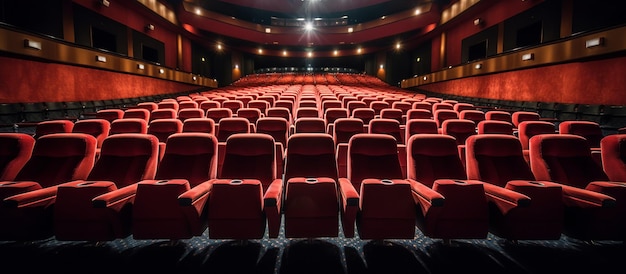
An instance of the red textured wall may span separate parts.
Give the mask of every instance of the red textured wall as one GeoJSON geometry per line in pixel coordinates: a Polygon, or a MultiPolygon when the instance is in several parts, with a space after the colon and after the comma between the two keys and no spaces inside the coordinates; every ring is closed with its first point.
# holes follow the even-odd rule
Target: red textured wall
{"type": "Polygon", "coordinates": [[[53,63],[47,63],[4,57],[0,57],[0,103],[41,102],[83,101],[128,98],[174,93],[196,89],[199,87],[155,78],[113,72],[53,63]]]}
{"type": "Polygon", "coordinates": [[[459,79],[420,86],[420,89],[439,93],[481,98],[521,101],[533,101],[590,104],[619,105],[626,105],[626,69],[623,65],[626,61],[626,57],[615,58],[593,61],[572,63],[514,71],[496,74],[459,79]]]}

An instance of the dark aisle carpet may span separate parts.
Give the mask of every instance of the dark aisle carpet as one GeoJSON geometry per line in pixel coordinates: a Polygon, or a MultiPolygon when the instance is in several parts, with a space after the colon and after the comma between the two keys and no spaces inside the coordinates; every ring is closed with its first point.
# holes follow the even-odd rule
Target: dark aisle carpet
{"type": "Polygon", "coordinates": [[[486,240],[454,240],[449,245],[440,240],[427,238],[418,231],[414,240],[365,241],[358,238],[347,239],[343,237],[310,239],[286,239],[282,234],[276,239],[241,241],[211,240],[204,235],[172,244],[165,240],[135,240],[131,237],[104,243],[100,245],[84,242],[64,242],[51,239],[31,243],[0,242],[0,264],[3,270],[11,269],[26,273],[59,271],[63,273],[256,273],[279,274],[304,273],[333,274],[390,273],[607,273],[626,273],[626,246],[621,242],[582,242],[564,237],[556,241],[523,241],[511,243],[490,235],[486,240]]]}

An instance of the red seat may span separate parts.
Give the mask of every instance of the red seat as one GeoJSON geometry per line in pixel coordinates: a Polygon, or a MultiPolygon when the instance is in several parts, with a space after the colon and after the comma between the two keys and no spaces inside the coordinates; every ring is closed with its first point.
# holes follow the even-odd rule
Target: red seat
{"type": "Polygon", "coordinates": [[[524,156],[527,162],[530,163],[529,152],[529,141],[533,136],[541,134],[552,134],[556,133],[556,129],[554,124],[550,122],[544,121],[522,121],[518,126],[518,137],[522,145],[524,156]]]}
{"type": "Polygon", "coordinates": [[[123,119],[132,118],[143,119],[147,122],[149,122],[150,116],[150,111],[146,109],[140,108],[136,108],[132,109],[128,109],[124,111],[123,119]]]}
{"type": "Polygon", "coordinates": [[[376,118],[376,111],[370,108],[358,108],[353,110],[352,111],[352,115],[349,117],[354,118],[362,119],[364,126],[366,130],[369,125],[370,121],[376,118]]]}
{"type": "Polygon", "coordinates": [[[439,130],[436,121],[429,119],[412,119],[407,121],[405,128],[405,140],[408,140],[412,136],[416,134],[439,134],[439,130]]]}
{"type": "Polygon", "coordinates": [[[273,138],[268,134],[251,133],[249,134],[236,134],[227,139],[225,150],[224,162],[217,179],[213,181],[208,208],[209,237],[215,239],[259,239],[263,237],[267,226],[269,230],[269,238],[275,238],[279,235],[282,192],[282,182],[276,174],[275,145],[273,138]]]}
{"type": "MultiPolygon", "coordinates": [[[[348,177],[339,179],[341,185],[352,184],[359,194],[359,210],[356,219],[356,225],[358,229],[358,234],[361,239],[411,239],[415,238],[416,205],[413,199],[411,184],[406,180],[401,168],[398,156],[396,140],[391,135],[367,133],[354,135],[350,140],[348,150],[348,177]]],[[[353,215],[347,214],[344,218],[344,234],[350,234],[351,227],[354,223],[348,218],[353,215]]]]}
{"type": "Polygon", "coordinates": [[[522,111],[516,111],[512,113],[512,122],[515,128],[519,128],[519,124],[524,121],[538,121],[542,118],[541,117],[538,112],[522,111]]]}
{"type": "Polygon", "coordinates": [[[485,114],[483,111],[479,110],[464,110],[460,112],[459,113],[459,118],[461,119],[465,119],[473,121],[477,124],[482,121],[485,120],[485,114]]]}
{"type": "Polygon", "coordinates": [[[532,172],[537,180],[551,181],[562,185],[565,196],[565,225],[563,233],[570,237],[582,240],[624,240],[626,224],[626,190],[621,183],[610,182],[608,177],[601,167],[592,157],[590,148],[586,139],[580,136],[568,134],[541,134],[530,138],[530,163],[532,172]],[[583,190],[591,190],[596,194],[588,194],[583,190]]]}
{"type": "Polygon", "coordinates": [[[408,139],[407,146],[407,180],[412,183],[415,198],[421,205],[417,213],[417,227],[427,236],[433,238],[440,238],[446,241],[453,239],[469,239],[476,238],[480,239],[488,237],[489,219],[487,199],[482,183],[480,182],[466,180],[465,168],[458,154],[457,143],[454,137],[440,134],[417,134],[408,139]]]}
{"type": "Polygon", "coordinates": [[[128,237],[131,233],[131,204],[134,198],[134,194],[138,181],[154,179],[157,167],[158,153],[158,140],[155,136],[148,134],[131,134],[120,134],[107,137],[103,144],[100,157],[86,179],[74,181],[63,184],[58,187],[54,209],[54,217],[55,237],[59,240],[86,241],[106,241],[128,237]],[[122,197],[116,195],[114,199],[112,195],[122,192],[130,195],[122,197]],[[120,188],[119,192],[112,192],[120,188]]]}
{"type": "MultiPolygon", "coordinates": [[[[329,134],[301,133],[290,137],[288,143],[285,162],[285,172],[284,176],[285,194],[283,208],[285,223],[285,237],[292,238],[337,237],[339,230],[339,213],[341,197],[339,193],[344,185],[338,185],[337,168],[335,157],[335,146],[332,138],[329,134]]],[[[345,199],[357,199],[356,192],[350,184],[346,186],[352,190],[352,196],[345,199]]],[[[354,205],[343,205],[347,208],[354,205]]],[[[356,211],[356,207],[351,210],[356,211]]]]}
{"type": "Polygon", "coordinates": [[[187,119],[192,118],[203,118],[205,117],[205,113],[206,112],[201,109],[197,108],[186,108],[179,110],[177,118],[183,122],[187,119]]]}
{"type": "Polygon", "coordinates": [[[511,240],[555,240],[560,239],[564,224],[564,198],[561,186],[550,182],[537,182],[529,166],[524,158],[520,141],[515,136],[504,134],[488,134],[469,137],[466,143],[466,160],[468,180],[480,180],[488,184],[517,192],[530,198],[530,205],[523,206],[518,203],[505,210],[491,210],[490,220],[490,230],[494,235],[511,240]]]}
{"type": "Polygon", "coordinates": [[[170,119],[177,118],[177,111],[173,109],[156,109],[151,112],[150,118],[150,122],[154,120],[161,119],[170,119]]]}
{"type": "Polygon", "coordinates": [[[79,133],[63,133],[43,136],[35,142],[31,156],[12,181],[6,181],[0,182],[0,198],[5,199],[4,206],[0,210],[0,218],[3,224],[0,228],[0,240],[27,240],[44,239],[53,235],[52,225],[50,221],[52,217],[52,207],[49,207],[50,199],[36,199],[40,193],[56,192],[56,187],[60,184],[75,180],[86,179],[95,162],[96,144],[96,139],[91,135],[79,133]]]}
{"type": "Polygon", "coordinates": [[[267,108],[265,117],[278,117],[286,119],[288,122],[290,126],[292,122],[292,117],[291,113],[292,113],[289,109],[282,107],[275,107],[271,108],[267,108]]]}
{"type": "Polygon", "coordinates": [[[31,157],[35,141],[33,137],[27,134],[21,133],[0,133],[0,181],[10,181],[14,180],[17,174],[31,157]]]}
{"type": "Polygon", "coordinates": [[[257,120],[262,117],[264,116],[259,109],[253,108],[240,108],[237,112],[237,117],[246,118],[252,124],[256,124],[257,120]]]}
{"type": "Polygon", "coordinates": [[[245,118],[237,117],[230,117],[221,119],[218,125],[217,130],[216,136],[219,142],[226,142],[227,138],[232,135],[236,133],[250,133],[250,125],[249,121],[245,118]]]}
{"type": "Polygon", "coordinates": [[[294,125],[294,129],[293,134],[303,133],[326,133],[326,123],[323,118],[315,117],[301,117],[296,120],[294,125]]]}
{"type": "Polygon", "coordinates": [[[179,101],[179,108],[178,110],[179,112],[184,109],[195,109],[199,108],[199,104],[196,101],[190,100],[179,101]]]}
{"type": "Polygon", "coordinates": [[[601,150],[603,169],[611,181],[615,181],[626,182],[626,134],[614,134],[604,137],[601,141],[601,150]]]}
{"type": "Polygon", "coordinates": [[[441,129],[443,122],[448,119],[458,119],[459,117],[457,112],[451,109],[440,109],[433,112],[433,118],[437,123],[439,129],[441,129]]]}
{"type": "Polygon", "coordinates": [[[238,100],[228,100],[223,102],[222,103],[221,107],[230,109],[232,112],[233,113],[237,113],[238,110],[244,107],[244,103],[238,100]]]}
{"type": "Polygon", "coordinates": [[[407,111],[406,118],[407,123],[409,120],[416,119],[433,119],[433,115],[431,111],[426,109],[411,109],[407,111]]]}
{"type": "Polygon", "coordinates": [[[477,134],[499,134],[514,135],[514,128],[512,123],[504,121],[498,120],[488,120],[488,119],[478,123],[477,128],[477,134]]]}
{"type": "Polygon", "coordinates": [[[298,118],[307,117],[311,117],[318,118],[320,117],[318,108],[310,107],[301,107],[297,109],[296,108],[295,119],[296,121],[298,118]]]}
{"type": "Polygon", "coordinates": [[[121,119],[122,118],[124,114],[124,110],[120,109],[104,109],[96,112],[95,118],[102,119],[104,119],[110,122],[111,122],[117,119],[121,119]]]}
{"type": "Polygon", "coordinates": [[[204,101],[200,103],[199,108],[206,112],[207,110],[215,108],[220,108],[221,106],[220,102],[211,100],[207,101],[204,101]]]}
{"type": "Polygon", "coordinates": [[[347,162],[348,144],[351,137],[356,134],[361,133],[365,133],[363,123],[361,119],[355,118],[340,118],[335,121],[334,125],[333,138],[334,142],[337,147],[336,156],[339,177],[347,177],[347,162]]]}
{"type": "Polygon", "coordinates": [[[171,109],[175,110],[176,114],[179,110],[179,103],[175,100],[162,100],[162,101],[157,103],[158,107],[158,109],[171,109]]]}
{"type": "Polygon", "coordinates": [[[398,109],[382,109],[380,113],[380,118],[389,119],[393,119],[397,121],[402,125],[404,125],[404,118],[402,110],[398,109]]]}
{"type": "MultiPolygon", "coordinates": [[[[209,194],[212,185],[209,180],[216,178],[217,170],[217,139],[212,135],[204,133],[178,133],[170,136],[167,140],[163,157],[158,166],[154,180],[142,180],[137,185],[133,207],[131,231],[134,239],[167,239],[171,240],[188,239],[195,236],[199,236],[206,230],[208,223],[206,218],[209,194]]],[[[123,190],[119,190],[120,195],[126,195],[123,190]]]]}
{"type": "Polygon", "coordinates": [[[460,102],[462,103],[457,103],[453,105],[453,109],[459,113],[459,115],[462,111],[467,110],[476,110],[476,108],[473,104],[469,103],[464,103],[460,102]]]}
{"type": "Polygon", "coordinates": [[[488,120],[492,120],[503,121],[507,122],[512,123],[512,116],[510,112],[504,111],[494,110],[490,110],[485,113],[485,119],[488,120]]]}
{"type": "Polygon", "coordinates": [[[183,124],[182,132],[193,132],[214,134],[215,128],[215,123],[212,119],[204,117],[205,118],[189,118],[184,121],[183,124]]]}
{"type": "Polygon", "coordinates": [[[89,119],[83,120],[76,121],[72,130],[73,133],[85,133],[93,136],[97,139],[96,159],[99,155],[102,144],[105,138],[109,136],[110,128],[110,124],[107,120],[101,119],[89,119]]]}
{"type": "Polygon", "coordinates": [[[142,108],[147,110],[151,112],[156,109],[158,109],[158,107],[157,103],[153,102],[141,102],[137,104],[138,109],[139,108],[142,108]]]}
{"type": "Polygon", "coordinates": [[[232,110],[231,110],[227,108],[214,108],[212,109],[208,109],[206,112],[205,117],[209,118],[214,120],[215,124],[218,125],[222,118],[229,118],[233,116],[232,110]]]}
{"type": "Polygon", "coordinates": [[[324,117],[327,126],[326,133],[327,133],[332,135],[333,129],[333,122],[339,118],[347,118],[349,117],[349,113],[347,109],[343,108],[329,108],[325,110],[324,117]]]}
{"type": "Polygon", "coordinates": [[[275,142],[281,143],[283,147],[286,147],[289,133],[289,124],[287,120],[283,118],[275,117],[264,117],[257,120],[256,127],[256,133],[263,133],[271,135],[274,138],[275,142]]]}
{"type": "Polygon", "coordinates": [[[378,117],[379,117],[382,110],[391,108],[391,104],[383,101],[374,101],[370,103],[369,108],[373,109],[375,111],[375,115],[378,117]]]}
{"type": "Polygon", "coordinates": [[[345,109],[346,107],[349,111],[350,115],[352,115],[354,110],[358,108],[369,108],[369,105],[362,101],[351,101],[346,104],[345,105],[345,109]]]}
{"type": "Polygon", "coordinates": [[[559,133],[564,134],[571,134],[580,136],[586,139],[591,150],[593,158],[602,166],[601,157],[600,143],[604,135],[600,126],[599,123],[590,121],[577,121],[563,121],[558,125],[559,133]]]}
{"type": "Polygon", "coordinates": [[[259,99],[255,100],[251,100],[248,104],[248,108],[255,108],[259,109],[264,115],[266,112],[266,110],[274,106],[268,101],[271,99],[267,98],[267,100],[261,100],[259,99]]]}
{"type": "Polygon", "coordinates": [[[395,139],[398,144],[404,144],[404,137],[400,127],[400,123],[396,120],[392,119],[377,118],[370,121],[368,128],[368,132],[374,134],[386,134],[391,136],[395,139]]]}
{"type": "Polygon", "coordinates": [[[73,130],[74,122],[67,120],[50,120],[48,121],[43,121],[38,123],[35,127],[35,132],[33,136],[35,139],[39,139],[42,136],[50,134],[63,133],[69,133],[73,130]]]}
{"type": "Polygon", "coordinates": [[[112,135],[124,133],[134,133],[147,134],[147,127],[148,123],[144,119],[134,118],[127,118],[125,119],[118,119],[113,121],[110,126],[109,135],[112,135]]]}

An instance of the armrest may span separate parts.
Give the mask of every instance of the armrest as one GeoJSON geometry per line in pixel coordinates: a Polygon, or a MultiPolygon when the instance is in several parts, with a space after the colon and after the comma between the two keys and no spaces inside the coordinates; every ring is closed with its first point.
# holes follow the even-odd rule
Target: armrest
{"type": "Polygon", "coordinates": [[[600,193],[615,199],[616,205],[623,208],[626,207],[626,182],[606,181],[594,181],[589,183],[585,189],[593,192],[600,193]]]}
{"type": "Polygon", "coordinates": [[[5,206],[12,208],[33,207],[45,206],[54,203],[57,193],[59,186],[68,185],[76,185],[85,182],[82,180],[75,181],[69,182],[62,184],[39,189],[30,191],[24,193],[18,194],[5,198],[4,201],[5,206]]]}
{"type": "Polygon", "coordinates": [[[179,205],[184,206],[191,206],[195,204],[198,200],[204,197],[212,190],[213,184],[214,179],[213,179],[199,184],[187,191],[178,196],[179,205]]]}
{"type": "Polygon", "coordinates": [[[616,203],[615,199],[607,195],[591,190],[587,189],[583,189],[571,186],[552,182],[540,181],[545,184],[549,184],[560,185],[562,189],[563,193],[563,201],[567,206],[586,207],[613,207],[616,203]]]}
{"type": "Polygon", "coordinates": [[[270,185],[266,191],[264,195],[264,204],[263,209],[266,215],[267,220],[268,224],[269,236],[271,238],[277,238],[280,231],[281,219],[281,207],[282,201],[283,183],[281,179],[275,179],[270,185]]]}
{"type": "Polygon", "coordinates": [[[432,207],[443,207],[445,199],[440,193],[421,183],[412,179],[405,179],[411,186],[413,195],[416,199],[420,206],[424,214],[432,207]]]}
{"type": "Polygon", "coordinates": [[[92,203],[93,207],[98,208],[109,208],[113,209],[117,211],[121,210],[125,204],[133,202],[138,184],[136,183],[119,189],[103,194],[92,199],[92,203]]]}
{"type": "Polygon", "coordinates": [[[355,224],[357,212],[359,211],[359,194],[349,180],[345,178],[339,178],[339,183],[342,205],[342,224],[345,237],[350,238],[354,237],[355,233],[355,224]]]}
{"type": "Polygon", "coordinates": [[[525,195],[505,188],[488,183],[483,183],[483,188],[484,186],[486,196],[489,201],[494,203],[500,210],[504,214],[505,214],[512,209],[518,207],[526,207],[530,206],[531,201],[529,197],[525,195]]]}

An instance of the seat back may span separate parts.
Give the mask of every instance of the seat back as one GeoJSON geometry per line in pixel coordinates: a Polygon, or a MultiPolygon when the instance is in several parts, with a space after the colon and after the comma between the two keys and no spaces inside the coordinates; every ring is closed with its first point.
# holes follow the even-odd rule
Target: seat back
{"type": "Polygon", "coordinates": [[[411,109],[407,111],[406,117],[407,123],[409,120],[416,119],[433,119],[433,115],[431,111],[426,109],[411,109]]]}
{"type": "Polygon", "coordinates": [[[601,142],[601,152],[603,168],[611,181],[626,182],[626,134],[612,134],[614,135],[609,135],[603,138],[601,142]]]}
{"type": "Polygon", "coordinates": [[[233,114],[234,113],[237,113],[238,110],[244,107],[244,103],[238,100],[227,100],[222,103],[222,108],[227,108],[231,110],[233,114]]]}
{"type": "Polygon", "coordinates": [[[98,160],[89,174],[86,180],[109,181],[114,182],[118,188],[120,188],[143,180],[154,179],[157,167],[158,153],[158,138],[150,134],[146,134],[126,133],[113,135],[108,137],[104,140],[98,160]]]}
{"type": "Polygon", "coordinates": [[[514,135],[514,128],[512,123],[504,121],[498,120],[485,120],[478,123],[477,130],[477,134],[501,134],[514,135]]]}
{"type": "Polygon", "coordinates": [[[156,136],[160,143],[165,143],[169,136],[173,134],[182,132],[183,124],[182,120],[176,119],[159,119],[151,122],[148,128],[148,132],[146,133],[156,136]]]}
{"type": "Polygon", "coordinates": [[[127,118],[125,119],[118,119],[113,121],[110,128],[109,135],[112,135],[124,133],[134,133],[147,134],[147,124],[146,120],[141,119],[137,118],[127,118]]]}
{"type": "Polygon", "coordinates": [[[347,176],[357,191],[361,190],[361,183],[366,179],[403,179],[404,177],[398,157],[398,150],[396,138],[386,134],[362,133],[353,136],[348,143],[347,176]]]}
{"type": "Polygon", "coordinates": [[[384,109],[382,110],[381,111],[380,118],[387,119],[392,119],[398,121],[400,124],[404,124],[404,120],[403,116],[404,114],[402,110],[398,109],[384,109]]]}
{"type": "Polygon", "coordinates": [[[273,107],[268,109],[267,108],[265,117],[278,117],[286,119],[289,123],[290,125],[292,120],[291,110],[284,107],[273,107]]]}
{"type": "Polygon", "coordinates": [[[85,133],[91,135],[95,137],[97,141],[97,147],[100,148],[105,138],[109,135],[110,127],[110,122],[104,119],[89,119],[83,120],[76,121],[72,130],[73,133],[85,133]]]}
{"type": "Polygon", "coordinates": [[[514,126],[514,127],[519,128],[519,124],[524,121],[539,121],[541,117],[538,112],[522,111],[516,111],[512,113],[512,122],[514,126]]]}
{"type": "Polygon", "coordinates": [[[448,119],[443,122],[442,127],[442,133],[448,135],[455,137],[457,145],[464,145],[467,138],[473,135],[477,134],[476,129],[476,125],[473,121],[469,120],[461,119],[448,119]]]}
{"type": "Polygon", "coordinates": [[[349,114],[352,115],[354,110],[358,108],[369,108],[369,105],[362,101],[348,101],[345,107],[346,108],[349,110],[349,114]]]}
{"type": "Polygon", "coordinates": [[[529,148],[531,169],[537,180],[546,180],[581,188],[585,188],[592,181],[604,181],[608,180],[608,176],[604,172],[601,166],[593,159],[589,145],[586,139],[580,136],[569,134],[541,134],[530,138],[529,148]]]}
{"type": "Polygon", "coordinates": [[[597,122],[587,121],[564,121],[559,124],[559,133],[566,134],[571,134],[580,136],[585,138],[588,143],[590,148],[599,148],[601,140],[604,136],[602,130],[600,126],[597,122]]]}
{"type": "Polygon", "coordinates": [[[326,124],[324,118],[314,117],[303,117],[296,120],[294,128],[294,133],[326,133],[326,124]]]}
{"type": "Polygon", "coordinates": [[[535,180],[534,176],[524,157],[522,149],[521,142],[515,136],[503,134],[486,134],[484,135],[476,135],[468,138],[466,144],[466,166],[468,179],[479,180],[494,184],[503,187],[511,180],[535,180]]]}
{"type": "Polygon", "coordinates": [[[458,119],[459,117],[457,112],[451,109],[439,109],[433,112],[433,119],[437,122],[438,128],[441,128],[444,121],[450,119],[458,119]]]}
{"type": "Polygon", "coordinates": [[[340,108],[330,108],[326,109],[324,114],[324,118],[327,124],[331,124],[332,123],[339,118],[348,118],[349,116],[349,112],[347,109],[339,107],[340,108]]]}
{"type": "Polygon", "coordinates": [[[271,107],[273,107],[273,106],[268,100],[270,100],[268,97],[267,100],[264,100],[259,99],[255,100],[251,100],[248,104],[248,108],[255,108],[259,109],[262,113],[266,113],[266,110],[271,107]]]}
{"type": "Polygon", "coordinates": [[[473,104],[469,103],[457,103],[453,105],[453,109],[459,113],[459,115],[462,111],[467,110],[476,110],[476,108],[473,104]]]}
{"type": "Polygon", "coordinates": [[[373,109],[375,111],[375,115],[380,115],[380,114],[383,109],[387,109],[392,107],[391,106],[389,103],[382,101],[374,101],[370,103],[369,108],[373,109]]]}
{"type": "Polygon", "coordinates": [[[178,114],[177,118],[183,122],[188,119],[191,118],[204,118],[206,112],[198,108],[184,108],[179,111],[178,114]]]}
{"type": "Polygon", "coordinates": [[[512,117],[511,113],[504,111],[494,110],[490,110],[485,113],[485,119],[488,120],[492,120],[503,121],[507,122],[512,123],[512,117]]]}
{"type": "Polygon", "coordinates": [[[361,133],[365,133],[363,125],[363,121],[357,118],[340,118],[335,121],[333,131],[333,137],[335,145],[342,143],[349,143],[350,139],[353,135],[361,133]]]}
{"type": "Polygon", "coordinates": [[[199,108],[206,112],[207,110],[215,108],[219,108],[221,107],[220,102],[211,100],[207,100],[209,101],[204,101],[200,103],[199,108]]]}
{"type": "Polygon", "coordinates": [[[177,113],[179,109],[179,103],[175,100],[164,100],[162,101],[157,103],[158,107],[158,109],[173,109],[177,113]]]}
{"type": "Polygon", "coordinates": [[[295,117],[296,121],[298,118],[309,117],[317,118],[320,117],[318,108],[314,107],[301,107],[297,109],[296,110],[295,117]]]}
{"type": "Polygon", "coordinates": [[[156,109],[158,109],[158,107],[157,103],[153,102],[141,102],[137,104],[138,109],[139,108],[142,108],[147,110],[151,112],[156,109]]]}
{"type": "Polygon", "coordinates": [[[38,139],[42,136],[50,134],[61,133],[69,133],[72,131],[74,124],[71,120],[51,120],[49,121],[44,121],[37,123],[35,128],[34,139],[38,139]]]}
{"type": "Polygon", "coordinates": [[[550,122],[544,121],[529,121],[523,121],[519,123],[518,128],[518,137],[521,143],[524,150],[529,150],[529,142],[530,138],[536,135],[541,134],[552,134],[556,133],[556,129],[554,124],[550,122]]]}
{"type": "Polygon", "coordinates": [[[214,120],[215,124],[219,124],[222,119],[227,118],[231,118],[233,115],[232,110],[227,108],[215,108],[211,109],[208,109],[206,112],[205,117],[209,118],[214,120]]]}
{"type": "Polygon", "coordinates": [[[200,106],[199,105],[196,101],[190,100],[179,101],[179,112],[184,109],[196,109],[200,106]]]}
{"type": "Polygon", "coordinates": [[[149,121],[150,117],[150,111],[146,109],[140,108],[135,108],[133,109],[128,109],[124,111],[124,114],[122,118],[126,119],[129,118],[134,118],[143,119],[147,122],[149,121]]]}
{"type": "Polygon", "coordinates": [[[15,181],[33,181],[39,183],[43,188],[74,180],[84,180],[92,169],[95,161],[96,147],[96,138],[90,135],[79,133],[57,133],[43,136],[36,140],[31,156],[15,177],[15,181]]]}
{"type": "Polygon", "coordinates": [[[372,134],[386,134],[391,136],[395,139],[398,144],[404,144],[404,137],[401,131],[400,124],[397,120],[391,119],[378,118],[370,121],[368,128],[368,132],[372,134]]]}
{"type": "Polygon", "coordinates": [[[220,171],[218,171],[218,178],[223,179],[255,179],[260,181],[265,191],[276,177],[275,143],[273,138],[269,134],[255,133],[247,133],[245,134],[234,134],[227,139],[225,148],[223,164],[220,171]]]}
{"type": "Polygon", "coordinates": [[[222,118],[218,124],[217,131],[216,135],[219,142],[226,142],[227,138],[232,135],[238,133],[250,133],[250,125],[249,121],[245,118],[237,117],[229,117],[227,118],[222,118]]]}
{"type": "Polygon", "coordinates": [[[189,118],[184,121],[183,124],[182,132],[192,132],[205,133],[214,134],[215,128],[215,123],[213,119],[208,118],[204,117],[205,118],[189,118]]]}
{"type": "Polygon", "coordinates": [[[477,124],[482,121],[485,120],[485,114],[482,110],[464,110],[460,112],[459,113],[459,118],[461,119],[465,119],[473,121],[477,124]]]}
{"type": "Polygon", "coordinates": [[[170,119],[177,118],[177,111],[173,109],[156,109],[151,112],[150,118],[149,122],[159,119],[170,119]]]}
{"type": "Polygon", "coordinates": [[[290,178],[301,177],[310,178],[325,177],[331,178],[338,181],[337,164],[335,158],[335,147],[333,139],[330,135],[322,133],[302,133],[290,136],[288,142],[285,159],[285,164],[284,182],[288,182],[290,178]]]}
{"type": "Polygon", "coordinates": [[[256,133],[263,133],[271,135],[274,138],[275,142],[281,143],[283,147],[286,147],[289,131],[289,122],[285,118],[275,117],[264,117],[257,120],[256,127],[256,133]]]}
{"type": "Polygon", "coordinates": [[[458,152],[456,140],[453,136],[438,134],[418,134],[410,137],[407,144],[407,178],[412,179],[432,188],[435,180],[440,179],[444,179],[463,180],[467,178],[464,166],[458,152]]]}
{"type": "Polygon", "coordinates": [[[0,133],[0,181],[10,181],[14,180],[17,174],[31,157],[35,142],[35,139],[30,135],[22,133],[0,133]]]}
{"type": "Polygon", "coordinates": [[[253,108],[239,108],[237,112],[237,117],[246,118],[252,124],[256,124],[257,120],[263,116],[264,116],[259,109],[253,108]]]}
{"type": "Polygon", "coordinates": [[[357,108],[353,110],[352,111],[352,115],[349,117],[353,118],[357,118],[362,120],[364,125],[369,125],[370,121],[374,119],[376,117],[376,113],[374,109],[370,108],[357,108]]]}
{"type": "Polygon", "coordinates": [[[207,180],[216,178],[217,172],[217,139],[213,135],[206,133],[175,133],[168,137],[165,146],[165,151],[156,171],[155,179],[159,180],[176,179],[184,179],[188,180],[191,188],[207,180]]]}
{"type": "Polygon", "coordinates": [[[96,112],[95,118],[102,119],[104,119],[110,122],[111,122],[117,119],[121,119],[124,115],[124,111],[121,109],[103,109],[96,112]]]}

